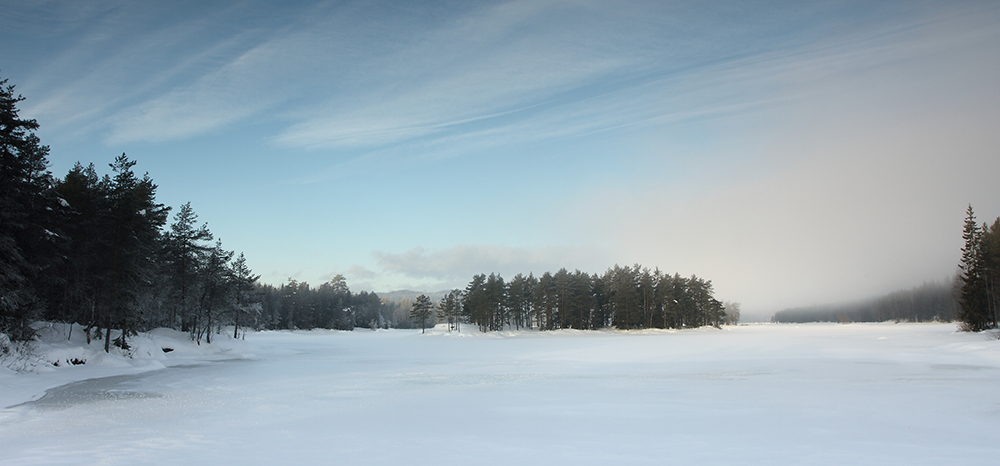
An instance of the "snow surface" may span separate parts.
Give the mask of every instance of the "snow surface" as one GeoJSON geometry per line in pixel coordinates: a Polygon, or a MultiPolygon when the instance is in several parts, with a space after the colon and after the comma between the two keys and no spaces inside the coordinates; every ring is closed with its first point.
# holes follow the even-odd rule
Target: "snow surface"
{"type": "Polygon", "coordinates": [[[221,336],[211,345],[194,345],[183,334],[162,329],[139,338],[133,358],[105,354],[76,340],[59,347],[56,340],[66,332],[53,325],[38,350],[50,360],[90,357],[85,365],[67,365],[21,374],[0,370],[0,464],[781,464],[881,465],[890,464],[996,464],[1000,455],[1000,343],[994,335],[956,332],[953,324],[850,324],[760,325],[675,331],[582,331],[478,333],[467,326],[460,335],[437,328],[422,336],[419,331],[267,332],[247,335],[245,342],[221,336]]]}

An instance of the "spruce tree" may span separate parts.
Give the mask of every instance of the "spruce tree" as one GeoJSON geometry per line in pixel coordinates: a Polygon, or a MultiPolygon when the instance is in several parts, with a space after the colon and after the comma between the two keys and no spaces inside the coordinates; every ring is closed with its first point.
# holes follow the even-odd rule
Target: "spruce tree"
{"type": "Polygon", "coordinates": [[[977,222],[971,205],[969,204],[963,230],[963,239],[965,244],[961,251],[959,301],[960,306],[958,318],[962,323],[962,329],[969,331],[980,331],[991,327],[992,323],[989,314],[988,307],[986,279],[986,258],[982,250],[982,243],[983,234],[977,222]]]}

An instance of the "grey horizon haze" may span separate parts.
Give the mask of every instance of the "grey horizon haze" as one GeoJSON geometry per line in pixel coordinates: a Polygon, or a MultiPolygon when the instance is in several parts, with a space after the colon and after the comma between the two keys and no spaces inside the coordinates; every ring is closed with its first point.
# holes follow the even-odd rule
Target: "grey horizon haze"
{"type": "Polygon", "coordinates": [[[6,2],[0,21],[0,73],[25,97],[20,116],[37,119],[54,175],[63,177],[76,161],[93,162],[103,173],[115,155],[125,152],[159,184],[158,201],[176,207],[188,201],[226,248],[242,252],[262,281],[277,284],[291,278],[317,285],[342,273],[353,290],[437,290],[464,287],[474,273],[541,273],[565,267],[598,274],[614,264],[633,264],[712,279],[718,299],[742,302],[745,314],[764,314],[786,307],[857,299],[951,276],[958,261],[964,208],[972,203],[981,222],[1000,216],[1000,3],[987,1],[789,2],[622,2],[588,1],[339,2],[303,1],[280,6],[259,2],[159,2],[95,1],[6,2]]]}

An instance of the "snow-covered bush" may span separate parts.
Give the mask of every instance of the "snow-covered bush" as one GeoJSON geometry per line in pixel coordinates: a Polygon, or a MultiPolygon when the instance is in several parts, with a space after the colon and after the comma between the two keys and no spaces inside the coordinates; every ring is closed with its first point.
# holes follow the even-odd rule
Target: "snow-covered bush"
{"type": "Polygon", "coordinates": [[[34,347],[32,341],[11,341],[6,334],[0,333],[0,367],[8,369],[15,372],[24,372],[34,370],[38,364],[37,357],[34,356],[34,347]]]}

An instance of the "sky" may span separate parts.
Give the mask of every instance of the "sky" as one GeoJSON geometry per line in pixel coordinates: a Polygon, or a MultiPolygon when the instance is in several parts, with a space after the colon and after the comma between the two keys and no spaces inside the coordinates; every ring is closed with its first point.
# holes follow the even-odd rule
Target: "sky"
{"type": "Polygon", "coordinates": [[[225,247],[242,253],[263,282],[277,284],[293,279],[318,285],[342,273],[353,290],[440,290],[464,287],[476,273],[524,274],[566,269],[600,273],[617,263],[712,279],[718,299],[741,302],[745,314],[774,312],[783,308],[858,299],[951,277],[958,262],[964,211],[971,203],[980,222],[1000,217],[1000,3],[986,1],[780,2],[441,1],[437,2],[343,1],[148,2],[94,1],[6,2],[0,24],[0,74],[24,96],[20,116],[37,119],[54,175],[63,176],[77,161],[95,164],[101,172],[123,151],[159,184],[157,200],[175,208],[188,201],[225,247]]]}

